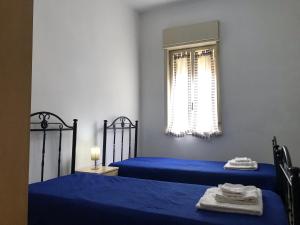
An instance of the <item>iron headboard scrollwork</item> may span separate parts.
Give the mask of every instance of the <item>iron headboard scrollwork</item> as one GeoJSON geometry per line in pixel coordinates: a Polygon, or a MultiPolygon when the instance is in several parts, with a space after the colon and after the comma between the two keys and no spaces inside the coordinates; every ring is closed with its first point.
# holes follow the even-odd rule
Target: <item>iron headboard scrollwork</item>
{"type": "Polygon", "coordinates": [[[129,140],[128,145],[128,157],[132,157],[132,148],[131,144],[132,136],[132,130],[134,130],[134,157],[138,156],[137,155],[137,145],[138,125],[138,120],[137,122],[136,120],[134,125],[131,120],[128,117],[124,116],[120,116],[113,120],[113,121],[109,126],[107,120],[104,120],[103,135],[103,150],[102,165],[105,166],[106,164],[106,160],[107,140],[107,131],[109,130],[113,130],[113,162],[115,162],[116,152],[116,139],[117,131],[120,130],[121,134],[121,161],[123,160],[124,146],[124,134],[125,130],[128,130],[129,134],[128,136],[129,140]]]}
{"type": "Polygon", "coordinates": [[[300,208],[300,169],[292,166],[291,158],[287,146],[277,147],[276,160],[275,158],[277,164],[276,168],[277,176],[278,191],[283,201],[287,211],[290,225],[300,225],[300,214],[299,216],[300,208]]]}
{"type": "Polygon", "coordinates": [[[71,170],[72,175],[75,171],[76,150],[77,128],[77,119],[73,119],[73,125],[68,125],[57,115],[53,113],[44,111],[39,111],[41,112],[36,112],[31,114],[30,131],[35,132],[43,132],[42,150],[41,171],[41,182],[45,181],[44,180],[44,167],[46,147],[45,146],[46,142],[47,132],[51,132],[54,131],[59,132],[59,138],[58,143],[59,141],[58,154],[58,161],[57,176],[60,176],[61,159],[62,143],[62,131],[72,131],[73,135],[72,136],[72,147],[71,170]]]}

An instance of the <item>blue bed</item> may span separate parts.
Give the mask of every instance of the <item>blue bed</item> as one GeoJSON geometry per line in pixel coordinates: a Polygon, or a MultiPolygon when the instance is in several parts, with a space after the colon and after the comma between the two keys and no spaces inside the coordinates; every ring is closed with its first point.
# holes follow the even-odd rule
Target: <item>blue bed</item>
{"type": "MultiPolygon", "coordinates": [[[[237,183],[247,185],[254,185],[263,189],[276,190],[276,170],[274,165],[261,163],[260,162],[258,170],[252,171],[224,170],[224,162],[197,160],[188,160],[168,158],[150,157],[137,157],[138,120],[133,123],[128,117],[122,116],[115,119],[109,125],[107,120],[104,121],[103,132],[102,165],[106,165],[109,164],[106,159],[108,150],[110,152],[109,155],[113,162],[109,165],[112,166],[119,167],[119,175],[122,176],[176,182],[209,185],[215,185],[226,182],[237,183]],[[113,148],[107,148],[107,137],[109,133],[113,137],[110,139],[114,142],[109,144],[113,148]],[[129,138],[128,143],[124,142],[125,132],[130,133],[126,139],[129,138]],[[125,157],[130,159],[122,161],[125,157]],[[118,140],[122,143],[115,144],[118,140]],[[116,163],[116,159],[121,160],[116,163]]],[[[278,146],[276,141],[274,138],[273,147],[274,151],[274,145],[278,146]]]]}
{"type": "Polygon", "coordinates": [[[263,189],[275,190],[276,184],[276,174],[274,165],[261,163],[260,162],[258,170],[224,170],[224,162],[197,160],[186,160],[170,158],[148,157],[138,157],[136,158],[132,158],[122,161],[111,163],[110,166],[119,167],[119,176],[132,177],[147,179],[159,180],[184,183],[199,184],[215,186],[219,184],[227,182],[248,185],[254,185],[263,189]]]}
{"type": "Polygon", "coordinates": [[[29,186],[29,225],[122,225],[229,225],[288,225],[287,218],[282,201],[278,195],[271,191],[263,190],[263,196],[264,212],[263,216],[256,216],[226,213],[221,213],[196,209],[195,205],[208,187],[201,185],[176,183],[123,177],[113,177],[80,173],[78,173],[40,183],[33,184],[29,186]]]}

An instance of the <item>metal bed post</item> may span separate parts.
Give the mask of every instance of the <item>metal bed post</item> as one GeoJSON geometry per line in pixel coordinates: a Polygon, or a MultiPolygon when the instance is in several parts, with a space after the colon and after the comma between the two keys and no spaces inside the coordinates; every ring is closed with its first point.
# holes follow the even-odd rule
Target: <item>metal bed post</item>
{"type": "Polygon", "coordinates": [[[276,148],[280,147],[279,146],[277,142],[277,140],[276,136],[273,136],[272,143],[273,149],[276,148]]]}
{"type": "Polygon", "coordinates": [[[60,129],[59,132],[59,149],[58,164],[58,177],[60,177],[60,172],[61,158],[61,151],[62,137],[62,128],[64,127],[60,126],[59,129],[60,129]]]}
{"type": "Polygon", "coordinates": [[[106,162],[106,147],[107,131],[107,120],[104,120],[104,124],[103,135],[103,149],[102,162],[102,166],[105,166],[106,162]]]}
{"type": "Polygon", "coordinates": [[[272,142],[273,152],[274,163],[276,174],[276,191],[280,196],[284,196],[285,195],[284,190],[285,187],[282,184],[283,175],[281,171],[281,166],[284,162],[285,164],[284,159],[291,167],[291,162],[290,157],[287,150],[285,152],[283,148],[287,149],[286,146],[282,146],[282,147],[278,144],[276,136],[273,136],[272,142]],[[285,155],[286,152],[288,155],[285,155]]]}
{"type": "Polygon", "coordinates": [[[132,157],[131,148],[131,122],[129,125],[129,143],[128,154],[128,158],[131,158],[132,157]]]}
{"type": "Polygon", "coordinates": [[[46,128],[43,128],[43,141],[42,150],[42,154],[41,169],[41,182],[43,182],[44,178],[44,166],[45,150],[46,134],[46,128]]]}
{"type": "Polygon", "coordinates": [[[122,133],[121,140],[121,161],[123,161],[123,149],[124,135],[124,125],[125,127],[124,119],[121,123],[121,135],[122,133]]]}
{"type": "Polygon", "coordinates": [[[72,155],[71,170],[71,174],[74,174],[75,172],[76,155],[76,147],[77,131],[77,124],[78,120],[76,119],[74,119],[73,122],[73,133],[72,148],[72,155]]]}
{"type": "Polygon", "coordinates": [[[116,127],[114,123],[113,125],[113,136],[114,134],[113,139],[113,162],[115,162],[115,158],[116,146],[116,127]]]}
{"type": "Polygon", "coordinates": [[[135,138],[134,153],[134,157],[137,157],[137,146],[138,138],[137,140],[138,136],[138,122],[136,119],[135,124],[135,138]]]}
{"type": "Polygon", "coordinates": [[[274,162],[276,174],[276,190],[279,195],[282,196],[284,195],[283,190],[282,183],[281,185],[282,178],[282,174],[280,170],[281,170],[280,165],[281,164],[283,163],[283,153],[282,148],[281,150],[279,146],[278,145],[275,149],[275,146],[273,150],[274,158],[274,162]]]}

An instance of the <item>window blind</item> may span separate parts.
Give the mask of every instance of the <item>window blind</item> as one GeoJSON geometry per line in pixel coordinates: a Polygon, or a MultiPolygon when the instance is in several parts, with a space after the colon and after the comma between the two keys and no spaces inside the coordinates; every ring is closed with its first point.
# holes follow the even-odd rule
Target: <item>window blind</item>
{"type": "Polygon", "coordinates": [[[210,22],[205,22],[189,25],[168,28],[163,31],[163,47],[166,49],[175,49],[179,46],[197,44],[199,47],[199,43],[217,42],[219,39],[219,22],[217,21],[208,21],[210,22]]]}

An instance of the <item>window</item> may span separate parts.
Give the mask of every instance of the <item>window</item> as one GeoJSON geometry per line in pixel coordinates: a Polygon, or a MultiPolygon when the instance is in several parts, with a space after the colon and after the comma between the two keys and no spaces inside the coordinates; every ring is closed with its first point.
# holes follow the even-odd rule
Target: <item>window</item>
{"type": "Polygon", "coordinates": [[[168,116],[167,133],[176,136],[183,136],[187,134],[191,134],[200,137],[206,138],[221,134],[219,105],[218,86],[217,57],[217,44],[212,45],[168,51],[169,62],[168,75],[168,116]]]}

